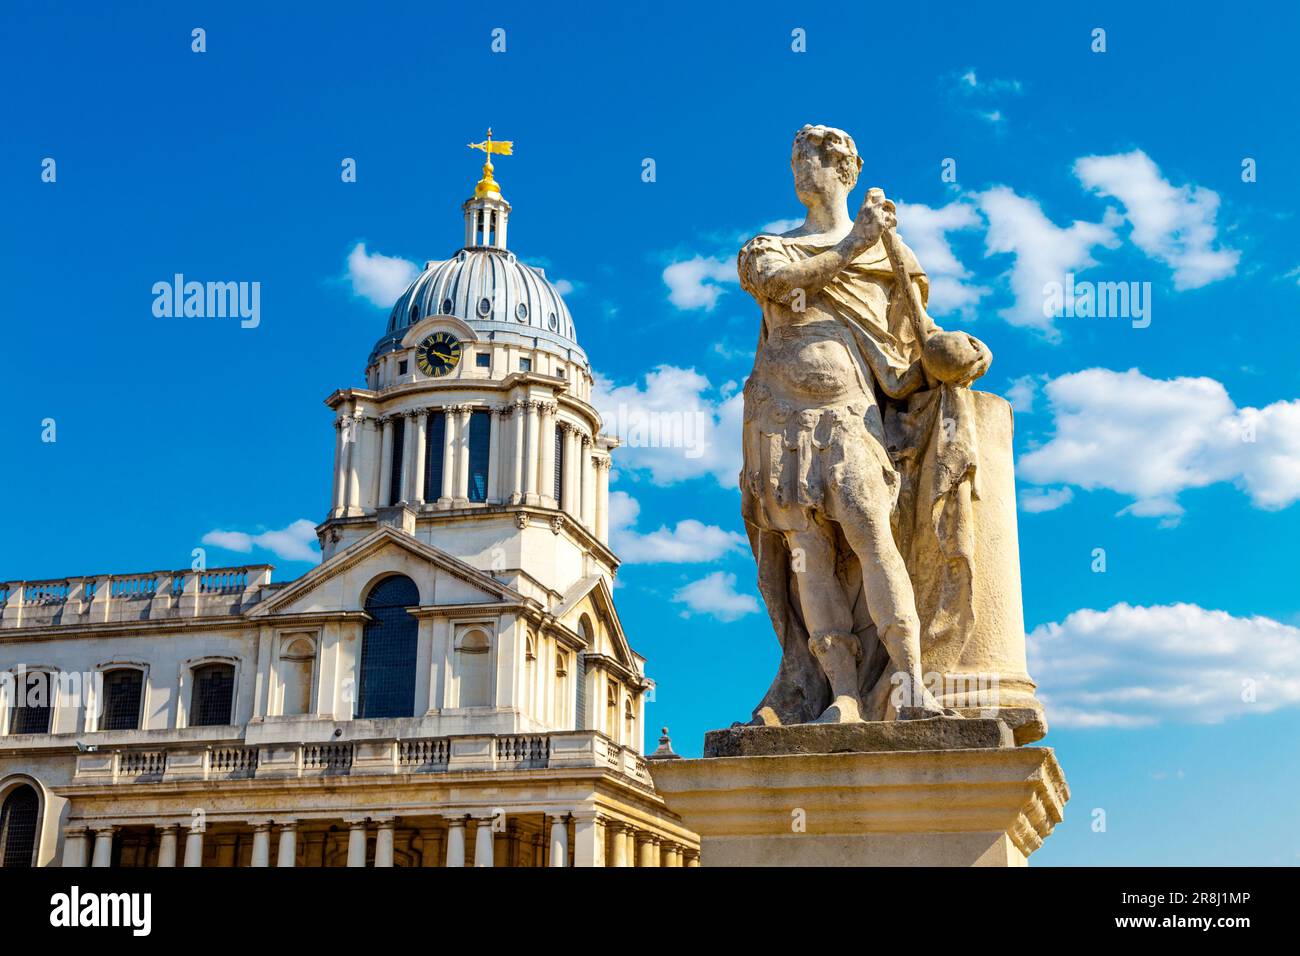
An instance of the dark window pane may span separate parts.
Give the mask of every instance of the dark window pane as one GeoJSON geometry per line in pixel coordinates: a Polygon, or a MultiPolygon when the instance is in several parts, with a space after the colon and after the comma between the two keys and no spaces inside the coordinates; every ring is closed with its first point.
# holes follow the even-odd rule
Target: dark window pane
{"type": "Polygon", "coordinates": [[[434,412],[429,415],[426,430],[424,500],[430,502],[435,501],[442,496],[444,453],[446,426],[446,416],[444,412],[434,412]]]}
{"type": "Polygon", "coordinates": [[[143,685],[143,672],[132,668],[125,668],[107,672],[103,677],[104,707],[100,724],[101,730],[123,730],[138,729],[143,685]]]}
{"type": "Polygon", "coordinates": [[[232,714],[234,669],[232,665],[210,664],[195,669],[190,712],[190,726],[226,725],[232,723],[232,714]]]}
{"type": "Polygon", "coordinates": [[[586,664],[584,651],[579,651],[576,656],[576,664],[574,669],[575,679],[577,683],[575,689],[574,728],[578,730],[585,729],[586,721],[586,664]]]}
{"type": "Polygon", "coordinates": [[[10,734],[42,734],[50,732],[56,684],[53,675],[45,672],[29,672],[16,681],[16,689],[19,695],[12,712],[10,734]]]}
{"type": "Polygon", "coordinates": [[[37,833],[38,799],[34,789],[28,786],[20,786],[12,791],[5,799],[0,811],[0,866],[7,868],[26,868],[31,866],[37,833]]]}
{"type": "Polygon", "coordinates": [[[554,458],[555,464],[553,480],[554,490],[554,497],[558,505],[562,500],[564,464],[564,433],[561,429],[555,428],[555,447],[554,458]]]}
{"type": "Polygon", "coordinates": [[[365,718],[408,717],[414,714],[416,655],[418,622],[405,609],[419,605],[418,589],[410,579],[401,575],[388,578],[376,585],[367,599],[365,608],[371,619],[364,628],[361,661],[361,680],[357,716],[365,718]]]}
{"type": "Polygon", "coordinates": [[[401,482],[405,432],[405,419],[402,415],[393,420],[392,448],[389,493],[389,504],[394,505],[403,499],[401,482]]]}
{"type": "Polygon", "coordinates": [[[487,411],[476,411],[471,414],[469,441],[469,486],[468,497],[471,502],[485,502],[487,498],[490,442],[491,413],[487,411]]]}

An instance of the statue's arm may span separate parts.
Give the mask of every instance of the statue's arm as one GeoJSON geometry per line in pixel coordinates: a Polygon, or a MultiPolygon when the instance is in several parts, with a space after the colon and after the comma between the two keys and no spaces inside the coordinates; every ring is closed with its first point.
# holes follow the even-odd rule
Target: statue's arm
{"type": "Polygon", "coordinates": [[[753,292],[763,297],[783,304],[788,303],[800,289],[806,297],[817,293],[841,271],[858,257],[865,248],[859,238],[850,235],[825,252],[798,262],[792,262],[773,254],[758,254],[751,261],[747,278],[753,292]]]}

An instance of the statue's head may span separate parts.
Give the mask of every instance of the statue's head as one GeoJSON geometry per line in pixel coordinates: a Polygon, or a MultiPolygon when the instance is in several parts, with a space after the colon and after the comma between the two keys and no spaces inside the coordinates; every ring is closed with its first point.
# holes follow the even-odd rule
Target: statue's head
{"type": "Polygon", "coordinates": [[[847,196],[855,184],[863,164],[851,136],[842,130],[826,126],[809,124],[801,128],[795,136],[792,151],[792,167],[797,195],[804,204],[847,196]]]}

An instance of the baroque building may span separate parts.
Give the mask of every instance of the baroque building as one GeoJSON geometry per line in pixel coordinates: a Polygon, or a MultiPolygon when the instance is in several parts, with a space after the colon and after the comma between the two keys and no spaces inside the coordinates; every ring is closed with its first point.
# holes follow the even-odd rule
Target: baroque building
{"type": "Polygon", "coordinates": [[[590,402],[593,377],[564,300],[540,270],[521,263],[506,245],[510,208],[494,180],[489,139],[483,176],[464,208],[464,246],[449,260],[430,262],[397,302],[368,360],[364,388],[343,388],[327,397],[336,428],[332,507],[318,531],[323,561],[296,581],[272,583],[270,565],[0,583],[0,850],[3,866],[435,866],[698,865],[698,840],[655,794],[643,748],[646,698],[652,684],[621,626],[611,590],[618,559],[608,545],[608,473],[616,442],[600,434],[600,418],[590,402]]]}

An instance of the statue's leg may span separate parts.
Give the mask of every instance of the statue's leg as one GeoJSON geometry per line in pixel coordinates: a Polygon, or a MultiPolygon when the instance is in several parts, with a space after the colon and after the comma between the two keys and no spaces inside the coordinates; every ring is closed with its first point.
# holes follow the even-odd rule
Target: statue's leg
{"type": "Polygon", "coordinates": [[[836,572],[834,543],[826,529],[813,524],[807,531],[786,533],[798,582],[800,603],[809,636],[809,647],[831,685],[832,703],[815,722],[844,723],[861,721],[860,704],[857,692],[857,661],[862,649],[853,631],[852,613],[836,572]]]}
{"type": "Polygon", "coordinates": [[[890,521],[892,495],[879,468],[868,466],[841,476],[829,498],[829,508],[859,560],[868,610],[895,669],[895,708],[918,708],[925,713],[943,713],[942,708],[924,683],[921,667],[920,628],[913,587],[903,559],[893,538],[890,521]]]}

